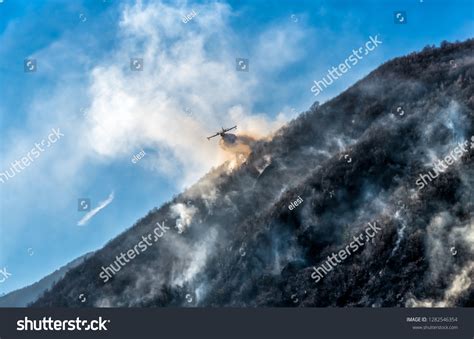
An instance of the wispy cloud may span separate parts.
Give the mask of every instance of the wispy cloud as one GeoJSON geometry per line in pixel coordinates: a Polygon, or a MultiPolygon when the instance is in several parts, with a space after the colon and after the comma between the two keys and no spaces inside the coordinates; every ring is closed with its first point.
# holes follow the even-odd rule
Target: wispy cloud
{"type": "Polygon", "coordinates": [[[114,192],[111,192],[106,200],[100,202],[98,206],[90,211],[79,221],[77,225],[79,226],[83,226],[84,225],[94,216],[101,210],[107,206],[113,201],[114,197],[114,192]]]}

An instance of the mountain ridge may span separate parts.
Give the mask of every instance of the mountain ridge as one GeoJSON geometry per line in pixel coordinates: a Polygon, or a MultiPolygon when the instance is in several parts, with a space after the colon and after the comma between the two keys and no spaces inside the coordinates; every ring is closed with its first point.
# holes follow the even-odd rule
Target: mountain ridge
{"type": "Polygon", "coordinates": [[[457,167],[452,167],[421,192],[415,192],[415,180],[432,153],[443,154],[454,142],[474,135],[473,38],[461,43],[442,43],[440,48],[426,47],[423,51],[388,61],[333,99],[302,114],[282,128],[268,141],[257,141],[245,163],[233,171],[225,164],[208,173],[197,183],[172,200],[153,210],[73,270],[35,302],[32,306],[142,306],[409,306],[424,305],[473,306],[473,293],[470,285],[455,295],[447,293],[458,275],[472,276],[473,245],[467,236],[473,232],[473,151],[464,155],[457,167]],[[374,240],[374,245],[363,248],[340,267],[333,270],[317,284],[311,279],[312,267],[320,264],[328,254],[342,247],[369,222],[376,220],[384,227],[374,240]],[[164,236],[162,242],[126,266],[106,285],[98,277],[100,267],[109,265],[119,253],[129,249],[158,222],[166,221],[173,231],[164,236]],[[286,206],[297,197],[303,197],[303,203],[292,211],[286,206]],[[177,222],[186,224],[184,234],[177,234],[174,228],[177,222]],[[74,294],[86,293],[88,302],[81,305],[74,294]],[[448,255],[453,243],[459,250],[457,256],[448,255]],[[440,239],[450,242],[449,246],[442,246],[440,239]],[[334,291],[333,286],[340,286],[341,291],[334,291]]]}
{"type": "Polygon", "coordinates": [[[90,252],[77,258],[36,282],[32,284],[8,293],[0,297],[0,307],[24,307],[33,302],[47,290],[53,286],[59,280],[63,278],[67,271],[75,267],[91,256],[95,252],[90,252]]]}

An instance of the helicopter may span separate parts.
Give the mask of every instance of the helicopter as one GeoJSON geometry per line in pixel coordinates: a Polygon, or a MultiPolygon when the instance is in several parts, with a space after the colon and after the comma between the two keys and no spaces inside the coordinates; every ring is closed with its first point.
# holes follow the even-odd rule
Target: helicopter
{"type": "Polygon", "coordinates": [[[222,126],[222,130],[214,135],[207,137],[208,140],[219,135],[224,139],[225,139],[225,136],[232,136],[232,134],[225,134],[230,131],[237,128],[237,126],[233,126],[233,127],[226,129],[225,130],[222,126]]]}

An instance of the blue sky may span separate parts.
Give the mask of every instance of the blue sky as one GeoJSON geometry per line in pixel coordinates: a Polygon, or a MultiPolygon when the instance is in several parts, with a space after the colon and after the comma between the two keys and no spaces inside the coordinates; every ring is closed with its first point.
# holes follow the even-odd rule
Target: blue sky
{"type": "Polygon", "coordinates": [[[34,282],[82,254],[102,247],[106,242],[126,229],[155,206],[159,206],[229,157],[215,142],[209,142],[204,138],[222,126],[238,124],[239,130],[259,135],[270,133],[311,105],[314,100],[325,101],[338,94],[385,61],[442,41],[462,41],[474,35],[473,1],[271,1],[189,2],[79,1],[22,1],[4,0],[0,4],[0,151],[0,172],[5,172],[13,161],[22,157],[56,127],[65,135],[22,171],[0,185],[0,269],[5,268],[13,275],[0,285],[0,295],[34,282]],[[377,33],[383,43],[316,98],[310,90],[314,80],[320,80],[331,67],[342,63],[351,52],[377,33]],[[77,210],[78,198],[90,198],[93,209],[113,194],[113,200],[83,225],[77,223],[86,214],[77,210]],[[235,58],[249,58],[249,72],[236,72],[235,58]],[[37,72],[24,73],[24,61],[28,58],[37,59],[37,72]],[[394,24],[394,11],[406,11],[407,24],[394,24]],[[130,58],[143,58],[143,71],[131,71],[130,58]],[[146,156],[134,164],[130,159],[143,149],[146,156]],[[193,10],[198,14],[185,24],[180,19],[193,10]]]}

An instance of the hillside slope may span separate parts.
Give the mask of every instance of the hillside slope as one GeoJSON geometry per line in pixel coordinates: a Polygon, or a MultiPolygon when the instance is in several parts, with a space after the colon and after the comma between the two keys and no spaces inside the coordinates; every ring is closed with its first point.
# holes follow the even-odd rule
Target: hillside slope
{"type": "Polygon", "coordinates": [[[90,252],[74,260],[38,281],[28,286],[11,292],[1,297],[0,298],[0,307],[25,307],[36,300],[46,291],[52,287],[55,283],[63,278],[68,271],[76,267],[82,263],[88,258],[92,256],[94,252],[90,252]]]}
{"type": "Polygon", "coordinates": [[[37,301],[33,306],[120,306],[133,307],[185,306],[474,306],[474,149],[469,147],[436,178],[420,189],[417,180],[431,169],[436,158],[442,159],[474,135],[474,39],[461,43],[443,43],[440,48],[432,48],[387,62],[340,95],[320,107],[316,105],[283,128],[271,140],[257,142],[247,160],[240,168],[232,170],[225,164],[209,173],[191,188],[160,208],[153,211],[73,270],[37,301]],[[345,248],[367,227],[369,222],[380,227],[374,237],[316,282],[313,268],[324,264],[331,254],[345,248]],[[160,223],[169,229],[154,243],[123,267],[105,283],[98,275],[121,254],[133,248],[160,223]],[[299,197],[302,202],[291,211],[288,206],[299,197]],[[82,293],[87,295],[87,303],[80,303],[77,297],[82,293]]]}

